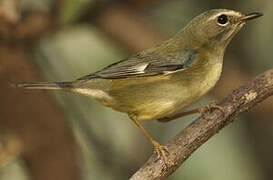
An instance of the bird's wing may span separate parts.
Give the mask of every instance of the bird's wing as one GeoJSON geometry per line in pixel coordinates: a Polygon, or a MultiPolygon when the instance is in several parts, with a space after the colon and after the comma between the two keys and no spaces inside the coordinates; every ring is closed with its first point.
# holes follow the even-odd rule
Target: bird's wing
{"type": "Polygon", "coordinates": [[[190,50],[185,50],[185,51],[173,53],[169,53],[163,56],[156,54],[137,54],[128,59],[120,61],[109,66],[97,72],[83,77],[77,80],[86,80],[94,78],[115,79],[119,79],[126,78],[134,76],[151,76],[155,75],[175,72],[175,71],[189,68],[194,63],[197,58],[197,54],[196,51],[190,50]]]}

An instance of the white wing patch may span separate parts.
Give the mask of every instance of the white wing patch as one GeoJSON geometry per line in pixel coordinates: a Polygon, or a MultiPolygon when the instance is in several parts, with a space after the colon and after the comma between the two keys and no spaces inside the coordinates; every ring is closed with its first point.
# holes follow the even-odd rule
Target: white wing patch
{"type": "Polygon", "coordinates": [[[139,73],[145,73],[145,69],[148,67],[149,63],[144,63],[142,64],[137,65],[139,66],[132,67],[132,71],[133,70],[139,73]]]}

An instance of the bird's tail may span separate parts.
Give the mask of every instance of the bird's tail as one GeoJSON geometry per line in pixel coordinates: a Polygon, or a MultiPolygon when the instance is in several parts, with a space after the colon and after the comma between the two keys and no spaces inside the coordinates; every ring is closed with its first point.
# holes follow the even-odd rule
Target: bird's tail
{"type": "Polygon", "coordinates": [[[45,82],[41,82],[37,83],[23,83],[15,84],[14,86],[19,88],[30,89],[43,89],[54,90],[65,89],[69,89],[73,88],[73,83],[71,82],[55,82],[51,83],[45,82]]]}

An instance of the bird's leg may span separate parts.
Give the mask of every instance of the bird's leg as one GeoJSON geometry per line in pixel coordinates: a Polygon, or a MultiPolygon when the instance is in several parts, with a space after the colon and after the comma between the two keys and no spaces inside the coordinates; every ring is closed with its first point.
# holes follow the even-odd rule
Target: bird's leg
{"type": "Polygon", "coordinates": [[[132,117],[131,118],[135,124],[141,131],[149,142],[153,145],[155,153],[156,153],[159,159],[161,158],[166,166],[167,162],[166,164],[167,161],[167,156],[169,153],[169,152],[166,146],[162,145],[158,142],[155,140],[154,139],[145,129],[138,121],[136,118],[132,117]]]}
{"type": "Polygon", "coordinates": [[[174,114],[170,116],[159,119],[157,120],[160,122],[168,122],[176,119],[181,117],[193,114],[195,114],[199,113],[203,116],[207,113],[213,110],[213,109],[217,109],[220,110],[223,115],[225,114],[225,113],[222,107],[221,107],[217,105],[215,104],[217,103],[212,103],[203,107],[194,109],[189,111],[181,112],[174,114]]]}

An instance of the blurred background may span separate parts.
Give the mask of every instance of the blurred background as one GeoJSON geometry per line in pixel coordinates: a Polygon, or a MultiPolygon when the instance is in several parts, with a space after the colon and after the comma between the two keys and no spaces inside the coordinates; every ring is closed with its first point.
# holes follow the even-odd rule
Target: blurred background
{"type": "MultiPolygon", "coordinates": [[[[100,69],[106,65],[127,57],[131,54],[152,46],[169,37],[182,28],[191,19],[202,12],[214,8],[228,8],[246,12],[261,11],[265,16],[248,24],[231,43],[226,53],[224,71],[220,81],[212,92],[194,106],[201,106],[213,101],[219,100],[236,88],[258,74],[273,67],[273,53],[272,49],[273,35],[273,0],[221,0],[57,0],[0,0],[0,168],[0,180],[72,180],[79,179],[88,180],[92,179],[111,180],[127,179],[145,162],[152,152],[150,145],[126,115],[111,110],[102,106],[93,100],[72,94],[57,92],[35,91],[25,91],[12,88],[9,84],[24,81],[61,81],[72,80],[100,69]]],[[[223,130],[195,152],[169,179],[174,180],[182,179],[187,180],[271,180],[273,176],[273,99],[271,98],[247,113],[240,115],[240,119],[223,130]]],[[[165,143],[197,117],[192,116],[164,124],[157,122],[149,122],[144,125],[160,142],[165,143]]]]}

